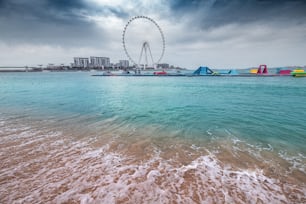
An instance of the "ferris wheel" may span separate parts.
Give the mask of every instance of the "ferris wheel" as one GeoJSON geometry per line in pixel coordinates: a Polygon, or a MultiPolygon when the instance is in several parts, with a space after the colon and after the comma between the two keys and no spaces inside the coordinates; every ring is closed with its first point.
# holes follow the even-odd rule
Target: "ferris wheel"
{"type": "Polygon", "coordinates": [[[159,64],[163,57],[165,50],[165,40],[163,32],[159,25],[152,19],[146,16],[136,16],[131,18],[125,26],[123,31],[122,38],[122,42],[125,53],[130,61],[138,68],[143,67],[145,70],[151,62],[153,67],[159,64]],[[136,50],[139,50],[140,47],[140,51],[138,61],[136,61],[138,53],[136,50]],[[129,41],[129,37],[130,38],[138,39],[138,41],[129,41]],[[135,25],[137,28],[136,30],[135,25]],[[154,49],[151,48],[154,47],[154,49]]]}

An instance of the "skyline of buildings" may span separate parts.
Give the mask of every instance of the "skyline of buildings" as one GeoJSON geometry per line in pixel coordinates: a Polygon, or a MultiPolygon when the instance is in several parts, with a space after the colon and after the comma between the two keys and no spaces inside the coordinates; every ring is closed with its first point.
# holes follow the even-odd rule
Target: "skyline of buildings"
{"type": "Polygon", "coordinates": [[[70,64],[72,68],[106,68],[115,67],[128,68],[129,66],[129,60],[119,60],[119,62],[117,63],[111,63],[109,57],[103,57],[92,56],[88,57],[74,57],[74,62],[70,64]]]}
{"type": "MultiPolygon", "coordinates": [[[[74,57],[74,62],[70,64],[72,68],[103,68],[101,69],[115,67],[124,69],[127,68],[131,68],[136,66],[134,65],[130,65],[130,61],[128,60],[119,60],[119,62],[117,63],[111,63],[109,57],[103,57],[92,56],[88,57],[74,57]]],[[[165,69],[172,68],[175,67],[171,65],[171,66],[167,63],[161,63],[156,65],[156,68],[161,68],[165,69]]],[[[139,66],[144,66],[143,64],[139,66]]],[[[147,65],[145,66],[149,68],[147,65]]]]}
{"type": "Polygon", "coordinates": [[[110,58],[108,57],[97,57],[91,56],[90,58],[90,62],[91,66],[96,67],[103,67],[101,66],[109,67],[110,65],[110,58]]]}
{"type": "Polygon", "coordinates": [[[119,60],[119,66],[124,68],[128,68],[129,66],[129,60],[119,60]]]}
{"type": "Polygon", "coordinates": [[[90,56],[90,58],[86,57],[74,57],[74,63],[71,63],[71,67],[80,68],[100,68],[109,67],[111,66],[110,59],[111,58],[106,57],[102,57],[90,56]]]}

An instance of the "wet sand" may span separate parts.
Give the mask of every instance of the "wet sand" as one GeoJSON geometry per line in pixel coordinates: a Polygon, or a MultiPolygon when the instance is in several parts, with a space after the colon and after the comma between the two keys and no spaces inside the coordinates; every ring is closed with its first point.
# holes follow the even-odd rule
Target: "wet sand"
{"type": "Polygon", "coordinates": [[[2,120],[0,124],[0,161],[0,203],[306,203],[306,187],[305,158],[296,159],[296,166],[279,156],[268,147],[259,149],[244,142],[228,140],[204,141],[185,140],[176,138],[169,138],[161,140],[160,137],[147,137],[146,134],[153,134],[150,128],[131,132],[117,129],[108,125],[109,129],[99,129],[93,132],[79,131],[61,127],[49,125],[43,122],[34,122],[28,123],[24,121],[7,122],[2,120]]]}

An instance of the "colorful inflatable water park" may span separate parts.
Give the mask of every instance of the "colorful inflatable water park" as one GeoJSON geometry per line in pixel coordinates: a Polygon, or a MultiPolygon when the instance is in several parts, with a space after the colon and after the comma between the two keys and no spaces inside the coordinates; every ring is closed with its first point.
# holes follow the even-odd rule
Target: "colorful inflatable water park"
{"type": "Polygon", "coordinates": [[[269,71],[267,65],[261,64],[258,68],[254,68],[239,70],[235,69],[225,70],[213,70],[206,66],[201,66],[193,72],[189,70],[177,70],[173,69],[165,70],[145,70],[137,69],[126,71],[128,70],[122,71],[106,71],[101,74],[96,74],[91,76],[182,76],[194,77],[201,76],[217,76],[240,77],[266,77],[285,76],[302,77],[306,77],[306,73],[304,69],[300,68],[295,69],[283,68],[275,68],[271,71],[269,71]]]}

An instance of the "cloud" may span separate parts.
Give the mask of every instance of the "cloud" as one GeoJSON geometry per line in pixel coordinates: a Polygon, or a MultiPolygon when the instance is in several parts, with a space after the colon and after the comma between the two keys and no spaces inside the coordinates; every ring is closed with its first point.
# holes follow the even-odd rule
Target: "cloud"
{"type": "MultiPolygon", "coordinates": [[[[8,63],[11,58],[5,54],[10,50],[12,56],[18,56],[18,63],[28,63],[32,60],[43,64],[50,63],[70,63],[74,56],[88,56],[93,55],[110,57],[113,62],[120,59],[126,59],[121,43],[122,31],[125,25],[132,16],[145,15],[155,20],[163,30],[166,41],[166,50],[163,61],[172,64],[192,68],[202,65],[217,67],[235,66],[239,67],[268,62],[273,66],[278,66],[280,62],[288,64],[297,63],[306,63],[301,53],[306,53],[306,29],[306,2],[301,0],[193,0],[189,1],[181,0],[82,0],[0,0],[0,61],[8,63]]],[[[139,26],[130,37],[131,42],[137,42],[129,45],[131,50],[135,55],[139,56],[141,41],[146,40],[144,36],[150,35],[151,39],[157,39],[159,34],[139,26]]],[[[150,45],[153,50],[158,43],[152,42],[150,45]]]]}
{"type": "Polygon", "coordinates": [[[204,29],[221,26],[228,24],[235,23],[245,24],[246,23],[274,21],[285,21],[288,23],[293,20],[297,23],[305,22],[306,16],[305,12],[306,8],[306,2],[302,0],[237,0],[194,0],[190,1],[178,0],[171,0],[170,5],[171,11],[175,14],[175,18],[184,18],[188,17],[193,23],[193,25],[198,26],[204,29]]]}
{"type": "Polygon", "coordinates": [[[98,26],[96,21],[93,20],[95,16],[100,16],[107,17],[112,15],[123,19],[127,14],[119,8],[115,8],[106,6],[98,7],[94,4],[88,4],[88,2],[84,0],[67,0],[63,1],[59,0],[30,0],[26,1],[14,0],[2,0],[0,6],[0,18],[1,34],[0,41],[12,44],[28,43],[41,44],[48,44],[68,46],[78,47],[79,46],[86,46],[103,45],[103,39],[107,42],[106,32],[103,28],[98,26]]]}
{"type": "Polygon", "coordinates": [[[82,0],[71,1],[71,0],[64,1],[54,0],[41,0],[43,1],[35,0],[29,0],[25,1],[15,0],[3,0],[0,8],[1,12],[0,15],[3,19],[5,17],[16,18],[20,18],[18,19],[25,22],[28,20],[38,20],[47,23],[54,22],[62,24],[67,23],[72,23],[75,21],[80,21],[84,20],[83,15],[87,12],[89,8],[84,4],[82,0]]]}
{"type": "Polygon", "coordinates": [[[242,67],[255,66],[260,63],[266,63],[270,66],[281,66],[293,64],[306,64],[305,60],[302,58],[301,53],[306,51],[306,31],[306,1],[295,1],[284,0],[276,1],[234,0],[230,1],[224,0],[196,0],[190,1],[174,0],[169,3],[170,12],[168,24],[165,27],[165,35],[167,39],[167,54],[175,55],[175,64],[179,64],[186,67],[196,67],[202,65],[208,65],[212,67],[242,67]]]}
{"type": "Polygon", "coordinates": [[[183,27],[172,31],[167,35],[172,37],[168,41],[166,58],[170,61],[169,56],[174,63],[189,68],[195,68],[201,65],[205,65],[214,68],[240,68],[254,66],[265,63],[269,66],[303,65],[305,64],[305,59],[301,56],[306,50],[305,46],[306,42],[306,27],[294,25],[289,26],[285,29],[281,30],[275,26],[258,24],[257,22],[246,24],[230,24],[212,29],[203,30],[199,30],[195,28],[190,29],[182,35],[175,35],[175,33],[181,33],[187,30],[183,27]]]}
{"type": "Polygon", "coordinates": [[[30,0],[26,1],[12,0],[10,1],[3,1],[0,10],[1,40],[7,43],[13,44],[26,43],[34,43],[38,44],[42,43],[61,44],[71,44],[75,41],[78,45],[78,38],[80,38],[84,35],[86,30],[90,32],[95,30],[94,24],[86,19],[86,7],[82,7],[81,1],[74,1],[77,3],[72,5],[72,1],[62,1],[67,3],[60,3],[61,1],[38,1],[30,0]]]}

